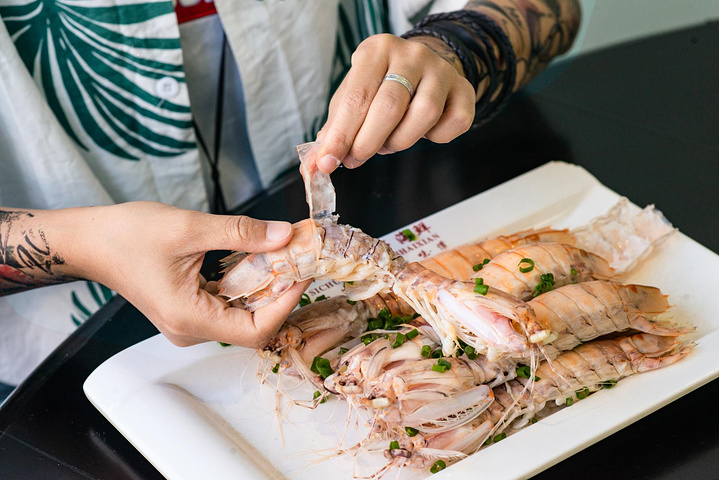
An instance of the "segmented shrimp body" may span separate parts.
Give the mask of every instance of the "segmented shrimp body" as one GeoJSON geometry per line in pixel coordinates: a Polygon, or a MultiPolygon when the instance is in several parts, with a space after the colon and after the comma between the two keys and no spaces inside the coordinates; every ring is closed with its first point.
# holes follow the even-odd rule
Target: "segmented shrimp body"
{"type": "Polygon", "coordinates": [[[570,245],[541,243],[524,246],[508,251],[494,258],[480,270],[473,274],[472,278],[482,278],[485,284],[524,300],[528,300],[541,293],[542,275],[552,274],[553,279],[552,288],[572,283],[598,279],[610,279],[613,275],[613,271],[607,262],[599,256],[570,245]]]}
{"type": "Polygon", "coordinates": [[[600,336],[632,329],[657,335],[675,337],[682,334],[688,333],[689,329],[676,327],[667,323],[661,324],[656,321],[657,317],[669,309],[669,304],[666,297],[658,288],[640,285],[624,285],[608,281],[591,281],[564,286],[541,295],[528,302],[534,311],[536,320],[546,329],[551,331],[556,338],[545,346],[545,353],[553,348],[559,351],[570,350],[580,344],[594,339],[600,336]]]}
{"type": "Polygon", "coordinates": [[[233,261],[225,267],[223,276],[218,285],[220,295],[227,297],[228,301],[239,299],[249,311],[253,311],[269,303],[289,289],[294,283],[309,279],[331,279],[344,282],[363,282],[355,291],[355,300],[368,298],[392,285],[394,272],[401,270],[405,263],[401,256],[395,254],[387,244],[364,233],[359,229],[346,225],[337,224],[337,218],[333,213],[335,209],[335,193],[329,175],[318,170],[315,160],[317,144],[305,144],[298,147],[308,203],[310,207],[310,218],[293,224],[294,234],[292,240],[284,247],[273,252],[257,253],[244,256],[234,255],[227,258],[233,261]]]}
{"type": "Polygon", "coordinates": [[[472,277],[475,268],[486,260],[490,260],[500,254],[517,247],[535,243],[561,243],[574,244],[574,236],[566,230],[558,230],[546,228],[537,230],[525,230],[512,235],[502,236],[470,243],[442,252],[434,256],[419,262],[425,267],[443,276],[456,280],[466,280],[472,277]]]}
{"type": "Polygon", "coordinates": [[[552,361],[543,361],[535,372],[537,380],[518,377],[492,389],[494,402],[471,422],[449,431],[437,433],[425,433],[420,427],[420,433],[412,438],[402,435],[395,436],[400,448],[385,452],[392,467],[427,468],[436,458],[458,459],[477,450],[491,434],[496,434],[505,429],[515,420],[514,427],[522,426],[545,407],[548,402],[564,403],[567,398],[576,400],[578,391],[588,394],[599,389],[608,382],[615,382],[628,376],[664,367],[676,362],[691,351],[692,345],[681,347],[675,338],[643,334],[590,342],[562,354],[552,361]]]}

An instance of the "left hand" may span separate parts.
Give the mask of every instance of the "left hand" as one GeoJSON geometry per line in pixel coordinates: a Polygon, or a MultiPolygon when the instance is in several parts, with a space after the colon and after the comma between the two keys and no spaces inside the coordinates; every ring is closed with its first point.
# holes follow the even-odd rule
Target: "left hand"
{"type": "Polygon", "coordinates": [[[329,174],[341,163],[351,169],[361,165],[376,153],[385,154],[407,149],[422,137],[438,143],[446,143],[468,130],[474,118],[475,92],[461,72],[461,64],[458,69],[449,62],[457,64],[456,59],[445,58],[422,42],[423,37],[407,40],[388,34],[371,36],[362,42],[352,56],[352,66],[330,103],[327,121],[317,137],[322,144],[318,156],[318,168],[329,174]],[[395,81],[383,81],[386,75],[391,73],[401,75],[412,84],[416,92],[412,99],[406,87],[395,81]]]}

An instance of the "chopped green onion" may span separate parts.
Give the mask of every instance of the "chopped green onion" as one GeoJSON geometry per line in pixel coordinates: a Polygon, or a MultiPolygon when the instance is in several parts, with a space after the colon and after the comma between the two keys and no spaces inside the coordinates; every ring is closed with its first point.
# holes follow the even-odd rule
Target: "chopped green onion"
{"type": "Polygon", "coordinates": [[[486,258],[482,262],[473,266],[473,271],[480,271],[486,264],[490,262],[490,259],[486,258]]]}
{"type": "Polygon", "coordinates": [[[368,331],[380,329],[384,327],[384,321],[380,319],[375,318],[371,318],[368,322],[368,331]]]}
{"type": "Polygon", "coordinates": [[[573,405],[574,401],[572,398],[566,398],[565,403],[566,407],[569,407],[573,405]]]}
{"type": "Polygon", "coordinates": [[[403,232],[402,233],[408,240],[413,241],[417,239],[416,235],[410,230],[409,229],[405,229],[401,231],[403,232]]]}
{"type": "MultiPolygon", "coordinates": [[[[323,395],[322,394],[320,391],[315,391],[313,395],[313,400],[315,400],[323,395]]],[[[319,404],[322,404],[326,402],[327,401],[327,397],[325,397],[320,400],[319,404]]]]}
{"type": "Polygon", "coordinates": [[[498,442],[506,438],[506,433],[502,432],[493,438],[494,443],[498,442]]]}
{"type": "Polygon", "coordinates": [[[354,281],[348,281],[344,282],[345,284],[352,285],[354,284],[354,281]]]}
{"type": "Polygon", "coordinates": [[[389,449],[391,450],[395,450],[400,448],[399,443],[398,441],[391,441],[389,445],[389,449]]]}
{"type": "Polygon", "coordinates": [[[314,301],[317,302],[327,299],[326,295],[321,295],[317,297],[316,297],[314,301]]]}
{"type": "Polygon", "coordinates": [[[349,305],[353,306],[358,302],[354,301],[347,299],[346,301],[349,305]]]}
{"type": "Polygon", "coordinates": [[[231,346],[231,344],[222,342],[218,342],[218,344],[222,347],[226,347],[231,346]]]}
{"type": "Polygon", "coordinates": [[[572,268],[571,268],[570,272],[572,276],[576,276],[578,273],[576,269],[572,268]]]}
{"type": "Polygon", "coordinates": [[[586,387],[582,389],[577,391],[576,390],[576,395],[579,400],[586,398],[589,394],[590,393],[588,388],[586,387]]]}
{"type": "Polygon", "coordinates": [[[534,424],[537,423],[538,420],[537,419],[533,417],[530,421],[530,424],[534,424]]]}
{"type": "Polygon", "coordinates": [[[419,432],[420,431],[412,427],[405,427],[405,431],[406,433],[409,437],[413,437],[417,435],[419,432]]]}
{"type": "Polygon", "coordinates": [[[542,274],[540,283],[536,286],[533,292],[532,296],[535,297],[543,293],[550,291],[556,283],[554,277],[552,273],[548,273],[546,274],[542,274]]]}
{"type": "Polygon", "coordinates": [[[405,335],[408,340],[410,340],[418,336],[419,333],[417,329],[416,328],[406,333],[405,335]]]}
{"type": "Polygon", "coordinates": [[[361,341],[366,345],[368,345],[378,338],[377,336],[368,334],[367,335],[363,335],[361,338],[361,341]]]}
{"type": "Polygon", "coordinates": [[[434,474],[446,468],[446,463],[442,460],[437,460],[432,466],[429,471],[434,474]]]}
{"type": "Polygon", "coordinates": [[[310,297],[305,293],[303,294],[302,295],[299,304],[300,307],[303,307],[310,304],[312,301],[310,297]]]}
{"type": "Polygon", "coordinates": [[[431,358],[441,358],[442,356],[442,352],[440,348],[439,348],[431,352],[431,358]]]}
{"type": "Polygon", "coordinates": [[[429,358],[431,354],[431,347],[428,345],[424,345],[421,350],[421,356],[427,358],[429,358]]]}
{"type": "Polygon", "coordinates": [[[533,260],[529,258],[522,258],[518,264],[520,272],[525,273],[531,272],[534,268],[535,264],[533,260]],[[524,267],[520,266],[523,264],[527,264],[529,266],[524,267]]]}
{"type": "Polygon", "coordinates": [[[483,445],[486,446],[490,445],[492,442],[492,438],[490,437],[488,438],[487,438],[483,445]]]}
{"type": "Polygon", "coordinates": [[[348,350],[348,349],[344,347],[340,347],[339,350],[339,355],[341,355],[345,354],[348,350]]]}
{"type": "Polygon", "coordinates": [[[331,367],[329,360],[321,357],[314,357],[311,367],[311,371],[320,375],[325,379],[334,373],[334,371],[331,367]]]}
{"type": "Polygon", "coordinates": [[[440,373],[444,373],[449,368],[443,365],[435,364],[436,365],[432,365],[432,370],[440,373]]]}
{"type": "Polygon", "coordinates": [[[393,343],[391,344],[392,348],[397,348],[401,346],[405,341],[405,335],[401,333],[397,333],[397,334],[393,343]]]}
{"type": "Polygon", "coordinates": [[[438,365],[446,367],[446,369],[451,369],[452,364],[448,361],[443,358],[439,358],[437,363],[438,365]]]}
{"type": "Polygon", "coordinates": [[[516,368],[516,376],[519,378],[525,378],[529,379],[531,374],[531,370],[529,366],[521,366],[516,368]]]}
{"type": "Polygon", "coordinates": [[[475,293],[477,293],[483,295],[487,295],[489,286],[483,284],[483,279],[481,278],[476,278],[475,281],[475,285],[474,289],[475,293]]]}
{"type": "Polygon", "coordinates": [[[474,347],[468,345],[464,348],[464,352],[469,359],[472,360],[476,359],[478,357],[478,353],[476,351],[474,347]]]}
{"type": "Polygon", "coordinates": [[[535,375],[534,380],[536,382],[541,380],[541,378],[537,376],[536,376],[535,375]]]}
{"type": "Polygon", "coordinates": [[[277,374],[279,370],[279,364],[275,364],[272,369],[272,373],[277,374]]]}
{"type": "Polygon", "coordinates": [[[617,384],[617,381],[615,380],[609,380],[607,381],[601,382],[600,385],[603,388],[607,389],[611,388],[617,384]]]}
{"type": "Polygon", "coordinates": [[[388,309],[386,307],[382,309],[381,309],[379,313],[378,314],[378,318],[383,320],[384,321],[389,320],[391,317],[391,315],[388,309]]]}

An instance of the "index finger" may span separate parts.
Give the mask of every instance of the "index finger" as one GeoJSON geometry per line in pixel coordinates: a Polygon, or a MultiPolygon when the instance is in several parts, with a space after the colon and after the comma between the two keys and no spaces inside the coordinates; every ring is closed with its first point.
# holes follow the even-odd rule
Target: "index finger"
{"type": "Polygon", "coordinates": [[[356,67],[352,67],[330,102],[330,113],[326,124],[323,129],[322,146],[319,152],[317,165],[324,173],[330,173],[335,170],[350,152],[356,136],[365,120],[371,104],[378,91],[386,71],[386,62],[375,61],[368,64],[362,64],[362,71],[356,67]]]}

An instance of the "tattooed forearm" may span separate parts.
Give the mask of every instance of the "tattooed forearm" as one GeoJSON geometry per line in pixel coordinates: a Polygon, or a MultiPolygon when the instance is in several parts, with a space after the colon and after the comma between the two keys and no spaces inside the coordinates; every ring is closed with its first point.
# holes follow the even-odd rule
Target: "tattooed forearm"
{"type": "Polygon", "coordinates": [[[545,68],[551,59],[569,49],[578,31],[580,22],[580,8],[577,0],[470,0],[464,8],[478,11],[490,17],[505,31],[511,42],[517,58],[517,75],[515,85],[516,91],[545,68]]]}
{"type": "Polygon", "coordinates": [[[64,265],[64,261],[58,253],[53,251],[42,228],[37,221],[36,217],[31,212],[16,210],[0,210],[0,295],[13,293],[45,285],[65,282],[72,279],[58,271],[58,267],[64,265]]]}

